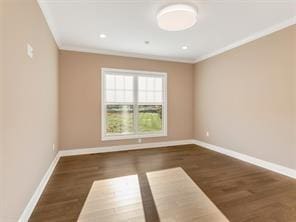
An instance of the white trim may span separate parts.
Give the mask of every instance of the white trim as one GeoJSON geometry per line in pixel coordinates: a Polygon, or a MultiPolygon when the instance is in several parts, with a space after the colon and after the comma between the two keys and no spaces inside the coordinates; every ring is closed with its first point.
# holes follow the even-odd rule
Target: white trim
{"type": "Polygon", "coordinates": [[[140,134],[121,134],[117,135],[105,136],[103,135],[101,139],[103,141],[113,141],[120,140],[135,139],[152,138],[162,137],[166,137],[168,135],[164,132],[160,132],[162,133],[150,133],[144,134],[146,133],[140,134]]]}
{"type": "Polygon", "coordinates": [[[49,13],[50,11],[44,0],[37,0],[42,12],[54,38],[60,50],[73,51],[91,53],[118,56],[139,58],[164,61],[185,63],[194,64],[227,51],[245,44],[280,30],[292,25],[296,24],[296,16],[284,21],[277,24],[271,26],[261,31],[252,34],[245,38],[230,44],[222,48],[196,58],[186,58],[188,59],[182,58],[173,58],[164,56],[150,55],[130,52],[126,52],[110,50],[89,48],[76,46],[66,45],[62,44],[61,38],[58,34],[56,26],[53,22],[52,15],[49,13]]]}
{"type": "MultiPolygon", "coordinates": [[[[296,16],[291,18],[280,23],[274,25],[261,31],[254,33],[245,38],[230,44],[222,48],[201,56],[194,59],[181,59],[158,56],[141,54],[125,52],[121,52],[109,50],[97,49],[92,49],[74,46],[67,46],[59,44],[59,41],[57,41],[60,50],[73,51],[91,53],[117,56],[130,57],[155,60],[175,62],[194,64],[223,53],[230,50],[238,47],[255,40],[268,35],[285,28],[292,25],[296,24],[296,16]]],[[[55,36],[55,39],[58,40],[58,36],[55,36]]]]}
{"type": "Polygon", "coordinates": [[[168,74],[165,72],[154,71],[140,70],[125,69],[111,68],[104,67],[102,68],[101,69],[103,73],[103,71],[110,72],[122,72],[120,73],[124,72],[132,75],[133,74],[137,74],[142,75],[140,74],[147,75],[152,75],[150,76],[157,75],[161,75],[165,76],[168,74]]]}
{"type": "Polygon", "coordinates": [[[192,59],[181,59],[167,57],[161,56],[151,55],[135,53],[127,52],[122,52],[110,50],[96,49],[84,48],[84,47],[61,45],[59,43],[59,48],[60,50],[71,51],[81,52],[98,54],[105,55],[117,56],[124,57],[128,57],[141,59],[145,59],[161,61],[174,62],[183,63],[194,64],[196,60],[192,59]]]}
{"type": "Polygon", "coordinates": [[[44,189],[56,166],[60,158],[60,157],[77,155],[90,154],[112,152],[132,150],[154,148],[168,147],[173,146],[193,144],[227,155],[235,158],[270,170],[296,179],[296,170],[291,169],[286,167],[262,160],[243,154],[227,149],[217,146],[206,143],[201,141],[192,139],[193,140],[187,139],[189,140],[181,140],[171,141],[157,142],[138,144],[124,145],[112,146],[89,148],[74,149],[64,150],[60,150],[55,157],[34,193],[24,210],[18,221],[19,222],[26,222],[29,218],[35,207],[44,189]]]}
{"type": "Polygon", "coordinates": [[[60,37],[57,33],[57,29],[55,25],[53,17],[50,12],[51,11],[48,6],[50,5],[42,4],[43,2],[44,4],[44,0],[37,0],[37,2],[41,10],[46,22],[53,37],[58,47],[59,48],[60,48],[61,42],[60,37]]]}
{"type": "MultiPolygon", "coordinates": [[[[134,139],[140,138],[157,137],[163,137],[167,136],[167,114],[168,116],[167,107],[167,73],[163,72],[150,71],[134,70],[123,69],[107,68],[101,68],[100,78],[101,84],[100,92],[101,94],[101,98],[100,102],[101,106],[101,141],[113,140],[134,139]],[[134,132],[129,134],[109,135],[106,134],[106,114],[105,91],[105,76],[108,72],[112,72],[124,75],[125,74],[133,77],[134,81],[134,87],[133,91],[134,95],[134,102],[129,104],[134,106],[134,132]],[[138,88],[137,81],[139,76],[150,76],[154,77],[156,76],[162,79],[162,104],[161,102],[162,108],[162,130],[159,132],[155,132],[139,133],[138,130],[137,113],[138,115],[138,93],[137,86],[138,88]]],[[[113,104],[119,104],[118,102],[113,104]]]]}
{"type": "Polygon", "coordinates": [[[254,33],[251,35],[245,38],[235,42],[220,49],[202,56],[198,57],[194,62],[195,63],[197,63],[207,59],[223,53],[230,50],[250,42],[280,30],[292,25],[296,24],[296,16],[292,17],[292,18],[280,23],[258,32],[254,33]]]}
{"type": "Polygon", "coordinates": [[[270,162],[263,160],[244,154],[228,149],[214,145],[204,142],[197,140],[193,140],[193,143],[196,145],[215,151],[240,160],[256,165],[286,176],[296,179],[296,170],[286,167],[270,162]]]}
{"type": "Polygon", "coordinates": [[[24,222],[28,221],[39,199],[43,191],[57,164],[60,157],[59,152],[58,152],[49,167],[38,186],[35,191],[33,195],[29,201],[27,205],[23,211],[18,221],[19,222],[24,222]]]}
{"type": "Polygon", "coordinates": [[[158,148],[182,145],[195,144],[193,143],[194,141],[192,140],[178,140],[174,141],[170,141],[158,142],[147,143],[137,144],[125,145],[111,146],[101,147],[89,148],[75,149],[63,150],[59,151],[60,156],[67,156],[80,155],[87,154],[104,153],[111,152],[124,151],[142,149],[158,148]]]}
{"type": "Polygon", "coordinates": [[[193,144],[193,140],[177,140],[175,141],[170,141],[158,142],[138,144],[125,145],[111,146],[102,147],[88,148],[77,149],[61,150],[56,154],[56,156],[52,162],[34,193],[27,205],[23,211],[18,221],[19,222],[27,222],[29,219],[41,195],[44,190],[46,185],[54,170],[60,158],[64,156],[68,156],[99,153],[113,152],[131,150],[141,149],[166,147],[182,145],[193,144]]]}

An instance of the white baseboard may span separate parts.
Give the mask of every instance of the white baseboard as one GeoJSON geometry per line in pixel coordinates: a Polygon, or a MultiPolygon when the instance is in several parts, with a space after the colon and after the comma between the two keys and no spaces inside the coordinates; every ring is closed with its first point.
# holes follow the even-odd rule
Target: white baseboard
{"type": "Polygon", "coordinates": [[[270,170],[296,179],[296,170],[291,169],[283,166],[259,159],[227,149],[217,146],[200,141],[196,140],[178,140],[176,141],[172,141],[158,142],[138,144],[124,145],[104,147],[86,148],[78,149],[60,150],[57,154],[55,158],[52,162],[37,188],[18,221],[21,222],[26,222],[29,218],[35,207],[45,187],[57,164],[60,157],[65,156],[88,154],[101,153],[121,151],[152,148],[167,147],[181,145],[193,144],[215,151],[235,158],[270,170]]]}
{"type": "Polygon", "coordinates": [[[193,140],[193,143],[199,146],[218,152],[249,163],[262,167],[267,169],[284,175],[292,178],[296,179],[296,170],[273,163],[263,160],[244,154],[228,149],[214,145],[197,140],[193,140]]]}
{"type": "Polygon", "coordinates": [[[191,144],[193,144],[193,140],[178,140],[176,141],[155,142],[149,143],[136,144],[126,145],[111,146],[103,147],[87,148],[63,150],[59,151],[60,156],[68,156],[77,155],[88,154],[101,153],[112,152],[123,151],[139,149],[155,148],[173,146],[191,144]]]}
{"type": "Polygon", "coordinates": [[[45,187],[55,168],[58,162],[58,161],[60,157],[58,152],[56,156],[54,159],[43,177],[40,183],[36,189],[33,195],[29,201],[26,207],[22,213],[18,221],[19,222],[27,222],[29,219],[40,197],[45,187]]]}
{"type": "Polygon", "coordinates": [[[79,149],[61,150],[58,152],[41,181],[30,200],[19,219],[18,222],[27,222],[31,215],[46,185],[56,166],[61,156],[66,156],[79,155],[86,154],[101,153],[121,151],[129,150],[142,149],[153,148],[164,147],[175,146],[180,145],[193,144],[193,140],[178,140],[176,141],[155,142],[151,143],[134,144],[128,145],[122,145],[105,147],[85,148],[79,149]]]}

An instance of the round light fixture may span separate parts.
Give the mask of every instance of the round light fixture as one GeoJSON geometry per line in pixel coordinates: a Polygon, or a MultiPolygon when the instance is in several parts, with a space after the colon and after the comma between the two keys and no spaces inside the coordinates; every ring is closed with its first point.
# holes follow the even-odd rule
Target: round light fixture
{"type": "Polygon", "coordinates": [[[184,50],[187,50],[188,48],[188,46],[185,46],[185,45],[181,47],[183,51],[184,50]]]}
{"type": "Polygon", "coordinates": [[[171,5],[166,7],[159,11],[157,15],[158,26],[162,29],[169,31],[179,31],[187,29],[191,27],[196,23],[197,19],[197,12],[195,8],[189,5],[183,4],[174,4],[176,5],[171,5]]]}
{"type": "Polygon", "coordinates": [[[107,35],[105,34],[100,34],[99,37],[103,39],[107,37],[107,35]]]}

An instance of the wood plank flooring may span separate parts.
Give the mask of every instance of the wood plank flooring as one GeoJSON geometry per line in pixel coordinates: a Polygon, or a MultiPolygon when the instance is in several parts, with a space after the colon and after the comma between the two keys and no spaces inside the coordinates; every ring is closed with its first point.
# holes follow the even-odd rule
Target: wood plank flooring
{"type": "Polygon", "coordinates": [[[162,221],[157,208],[157,203],[153,197],[153,190],[150,185],[146,173],[150,172],[181,167],[185,172],[230,221],[257,222],[296,222],[296,180],[232,158],[194,145],[186,145],[166,148],[138,150],[99,154],[84,155],[61,158],[29,221],[77,221],[94,182],[109,179],[126,176],[137,175],[138,179],[145,219],[146,222],[162,221]]]}

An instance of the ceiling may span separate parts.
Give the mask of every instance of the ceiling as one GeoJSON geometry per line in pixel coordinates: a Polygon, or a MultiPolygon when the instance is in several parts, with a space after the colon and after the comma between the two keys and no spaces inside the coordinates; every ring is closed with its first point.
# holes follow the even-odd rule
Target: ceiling
{"type": "Polygon", "coordinates": [[[280,29],[296,23],[296,0],[181,0],[177,1],[171,0],[38,0],[47,21],[60,49],[101,53],[106,54],[123,55],[193,63],[217,54],[280,29]],[[195,6],[198,11],[198,19],[196,25],[186,31],[170,32],[162,30],[157,26],[156,17],[157,11],[171,3],[185,3],[195,6]],[[106,34],[108,38],[102,39],[98,36],[102,33],[106,34]],[[187,50],[180,49],[184,45],[188,46],[187,50]],[[149,40],[149,44],[144,43],[149,40]]]}

